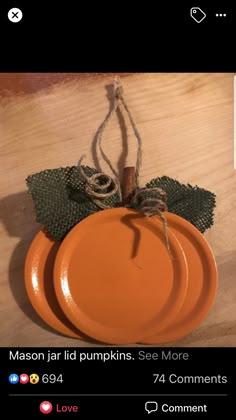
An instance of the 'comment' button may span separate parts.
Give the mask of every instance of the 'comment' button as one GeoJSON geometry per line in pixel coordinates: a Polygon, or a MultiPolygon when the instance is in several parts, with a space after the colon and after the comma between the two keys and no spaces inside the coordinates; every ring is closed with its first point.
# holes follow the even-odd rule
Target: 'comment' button
{"type": "Polygon", "coordinates": [[[158,405],[156,401],[147,401],[145,404],[145,409],[148,413],[149,414],[153,412],[156,412],[158,409],[158,405]]]}

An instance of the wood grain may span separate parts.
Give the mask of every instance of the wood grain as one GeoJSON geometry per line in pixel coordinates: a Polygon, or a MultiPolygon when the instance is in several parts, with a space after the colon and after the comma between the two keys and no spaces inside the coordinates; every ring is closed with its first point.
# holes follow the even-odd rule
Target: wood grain
{"type": "MultiPolygon", "coordinates": [[[[35,74],[4,74],[0,79],[0,195],[0,211],[1,219],[0,248],[1,252],[0,267],[0,346],[93,346],[94,344],[63,337],[50,330],[36,315],[27,298],[24,288],[24,261],[30,242],[40,227],[36,224],[32,201],[26,190],[25,177],[43,169],[76,164],[81,155],[85,154],[87,165],[94,165],[111,174],[95,150],[96,132],[108,111],[112,90],[112,74],[67,75],[35,74]]],[[[236,174],[233,168],[233,74],[125,74],[121,76],[126,98],[143,140],[143,157],[140,181],[141,186],[155,176],[168,175],[182,182],[200,186],[215,192],[217,197],[217,207],[215,213],[215,224],[205,235],[215,254],[219,275],[219,286],[216,301],[206,320],[194,331],[186,337],[168,345],[173,346],[236,346],[236,284],[235,280],[236,264],[236,174]]],[[[119,111],[104,133],[103,147],[121,176],[124,166],[135,166],[137,144],[128,122],[119,111]]]]}

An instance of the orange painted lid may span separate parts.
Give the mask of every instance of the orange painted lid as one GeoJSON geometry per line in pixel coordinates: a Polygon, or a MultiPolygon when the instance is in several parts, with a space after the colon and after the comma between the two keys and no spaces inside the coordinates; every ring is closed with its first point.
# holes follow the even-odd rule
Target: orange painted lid
{"type": "Polygon", "coordinates": [[[214,256],[210,247],[204,236],[190,223],[184,219],[174,214],[169,213],[165,213],[169,228],[175,235],[181,244],[186,256],[188,267],[189,279],[186,297],[183,305],[180,311],[175,318],[174,322],[160,332],[157,331],[156,334],[145,335],[145,339],[141,343],[150,344],[159,344],[174,341],[185,336],[195,329],[206,317],[214,302],[217,290],[218,282],[217,268],[214,256]]]}
{"type": "Polygon", "coordinates": [[[31,244],[26,257],[25,264],[25,286],[30,301],[35,310],[42,319],[46,323],[57,331],[65,335],[72,337],[80,338],[81,335],[65,316],[58,302],[54,291],[53,280],[53,270],[55,258],[60,245],[60,242],[51,241],[42,230],[35,237],[31,244]]]}
{"type": "Polygon", "coordinates": [[[173,233],[169,231],[169,238],[172,256],[167,249],[164,237],[163,224],[159,218],[149,218],[139,212],[125,208],[118,208],[100,211],[88,217],[76,225],[68,234],[63,241],[56,257],[54,268],[54,283],[56,295],[61,308],[74,326],[96,340],[112,344],[124,344],[137,342],[147,333],[163,329],[173,321],[182,306],[187,290],[187,266],[184,253],[178,241],[173,233]]]}

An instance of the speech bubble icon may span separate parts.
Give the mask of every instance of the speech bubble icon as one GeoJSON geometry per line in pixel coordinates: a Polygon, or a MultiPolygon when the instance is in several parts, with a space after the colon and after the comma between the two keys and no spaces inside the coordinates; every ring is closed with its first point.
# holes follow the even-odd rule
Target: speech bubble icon
{"type": "Polygon", "coordinates": [[[148,413],[149,414],[153,412],[156,412],[158,409],[158,405],[156,401],[147,401],[145,404],[145,409],[148,413]]]}

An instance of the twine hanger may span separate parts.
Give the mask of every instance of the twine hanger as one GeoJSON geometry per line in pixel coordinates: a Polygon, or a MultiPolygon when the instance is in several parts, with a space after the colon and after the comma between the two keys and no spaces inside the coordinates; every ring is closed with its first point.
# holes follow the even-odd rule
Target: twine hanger
{"type": "MultiPolygon", "coordinates": [[[[82,162],[85,156],[81,157],[78,163],[78,168],[86,183],[85,189],[87,194],[94,203],[101,209],[106,209],[111,208],[104,204],[103,200],[117,193],[119,193],[120,203],[127,207],[133,207],[137,208],[141,211],[148,217],[159,216],[163,223],[165,240],[168,251],[170,252],[169,240],[167,231],[168,227],[166,218],[162,212],[169,210],[166,203],[167,199],[165,191],[158,187],[150,188],[140,188],[139,183],[139,177],[142,159],[142,140],[136,125],[133,119],[123,95],[123,89],[119,77],[115,77],[113,84],[113,100],[112,105],[108,114],[99,128],[97,140],[100,152],[103,159],[108,165],[114,176],[113,178],[102,172],[97,173],[91,176],[87,176],[84,171],[82,166],[82,162]],[[128,196],[124,192],[127,186],[123,184],[123,195],[119,176],[111,162],[105,153],[102,147],[102,142],[103,134],[108,124],[113,117],[118,108],[118,106],[121,112],[121,105],[127,114],[138,144],[135,168],[124,168],[124,171],[131,170],[134,174],[132,186],[128,185],[131,192],[128,196]],[[160,198],[153,197],[153,193],[158,194],[160,198]]],[[[129,178],[132,180],[132,176],[129,178]]]]}

